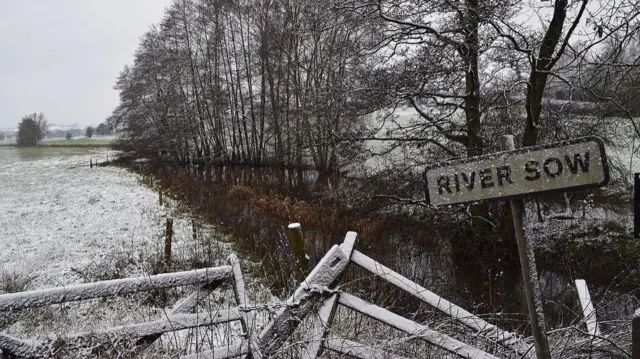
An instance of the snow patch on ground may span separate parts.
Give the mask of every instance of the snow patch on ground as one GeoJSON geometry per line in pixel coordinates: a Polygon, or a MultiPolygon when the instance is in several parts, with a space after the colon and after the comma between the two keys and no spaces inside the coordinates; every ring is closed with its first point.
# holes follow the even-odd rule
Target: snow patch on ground
{"type": "MultiPolygon", "coordinates": [[[[0,224],[0,276],[16,273],[31,280],[26,282],[26,291],[87,282],[88,278],[81,274],[113,271],[119,261],[124,260],[122,276],[149,275],[149,267],[162,258],[166,217],[173,217],[173,255],[176,260],[184,260],[185,266],[206,256],[213,266],[227,264],[227,257],[233,250],[231,244],[219,241],[220,236],[212,227],[201,224],[197,226],[197,241],[193,239],[192,217],[174,202],[165,196],[166,207],[159,206],[157,192],[141,184],[139,176],[124,169],[113,167],[89,167],[89,159],[103,161],[115,155],[107,150],[95,149],[44,153],[9,148],[0,150],[0,224]]],[[[170,289],[169,300],[162,300],[157,293],[142,293],[110,299],[94,299],[0,315],[0,329],[22,338],[48,336],[52,333],[68,333],[103,329],[112,326],[158,319],[174,304],[176,298],[184,297],[193,291],[194,287],[170,289]]],[[[279,302],[260,279],[252,278],[245,269],[244,277],[252,306],[268,305],[256,314],[256,325],[262,326],[272,314],[268,306],[278,306],[279,302]]],[[[216,345],[238,337],[239,322],[220,328],[202,328],[198,332],[216,345]]],[[[216,310],[236,305],[230,286],[222,286],[198,310],[216,310]]],[[[194,331],[181,331],[157,342],[158,350],[165,351],[170,347],[181,350],[194,338],[194,331]]],[[[243,268],[251,268],[253,264],[244,262],[243,268]]]]}
{"type": "Polygon", "coordinates": [[[82,268],[115,252],[127,252],[132,255],[151,252],[157,249],[162,238],[163,223],[169,214],[169,209],[158,206],[157,194],[139,184],[137,176],[122,169],[111,167],[88,167],[89,159],[98,157],[95,152],[87,155],[65,156],[4,164],[0,164],[0,199],[0,211],[4,214],[0,219],[0,270],[7,272],[27,272],[34,277],[33,289],[75,283],[80,280],[71,268],[82,268]]]}

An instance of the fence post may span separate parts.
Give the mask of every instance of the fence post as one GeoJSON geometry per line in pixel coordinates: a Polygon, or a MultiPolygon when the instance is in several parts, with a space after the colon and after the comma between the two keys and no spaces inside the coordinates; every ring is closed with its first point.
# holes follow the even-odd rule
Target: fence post
{"type": "Polygon", "coordinates": [[[295,258],[297,263],[296,273],[296,277],[299,281],[306,277],[309,263],[306,255],[304,251],[304,244],[303,240],[301,224],[299,223],[292,223],[288,225],[288,235],[291,247],[295,258]]]}
{"type": "Polygon", "coordinates": [[[192,219],[192,232],[193,240],[196,241],[197,241],[197,227],[196,220],[194,219],[192,219]]]}
{"type": "Polygon", "coordinates": [[[164,252],[165,261],[168,266],[171,263],[172,253],[172,246],[173,224],[173,218],[168,217],[166,223],[165,241],[164,252]]]}
{"type": "Polygon", "coordinates": [[[162,185],[159,185],[158,188],[158,194],[159,206],[163,206],[163,200],[162,185]]]}
{"type": "Polygon", "coordinates": [[[633,233],[634,238],[640,238],[640,173],[635,173],[634,176],[634,235],[633,233]]]}
{"type": "MultiPolygon", "coordinates": [[[[539,285],[539,281],[534,252],[532,245],[525,238],[523,225],[524,203],[521,199],[511,199],[510,203],[521,268],[523,279],[523,283],[527,304],[531,326],[531,330],[535,348],[537,359],[550,359],[550,353],[546,330],[546,326],[544,313],[539,285]]],[[[514,150],[515,146],[513,134],[500,137],[500,150],[514,150]]]]}
{"type": "Polygon", "coordinates": [[[90,168],[93,168],[93,163],[91,158],[90,161],[90,168]]]}
{"type": "Polygon", "coordinates": [[[632,359],[640,359],[640,313],[636,313],[636,315],[633,319],[632,324],[632,359]]]}
{"type": "Polygon", "coordinates": [[[309,270],[310,271],[317,266],[320,260],[321,260],[325,253],[323,244],[321,238],[314,237],[312,240],[311,247],[311,262],[308,264],[310,265],[309,270]]]}

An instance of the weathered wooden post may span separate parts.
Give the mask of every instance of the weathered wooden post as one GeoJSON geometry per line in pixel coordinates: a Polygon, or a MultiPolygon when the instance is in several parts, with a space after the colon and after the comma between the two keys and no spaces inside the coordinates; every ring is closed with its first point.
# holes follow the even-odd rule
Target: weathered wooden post
{"type": "Polygon", "coordinates": [[[640,238],[640,173],[635,173],[634,176],[634,238],[640,238]]]}
{"type": "Polygon", "coordinates": [[[635,316],[632,321],[632,359],[640,359],[640,313],[636,312],[635,316]]]}
{"type": "Polygon", "coordinates": [[[194,241],[198,240],[197,239],[197,224],[195,219],[192,219],[192,236],[194,241]]]}
{"type": "Polygon", "coordinates": [[[309,271],[310,271],[317,266],[319,262],[325,254],[324,246],[321,238],[314,236],[311,243],[311,259],[309,265],[309,271]]]}
{"type": "Polygon", "coordinates": [[[158,188],[158,194],[159,206],[163,206],[163,196],[162,185],[159,185],[158,188]]]}
{"type": "Polygon", "coordinates": [[[165,240],[164,252],[165,262],[167,265],[171,265],[172,253],[172,246],[173,224],[173,218],[168,217],[166,221],[165,240]]]}
{"type": "Polygon", "coordinates": [[[309,263],[306,255],[304,251],[304,245],[301,224],[299,223],[292,223],[288,225],[288,234],[289,240],[294,256],[296,260],[296,279],[301,280],[306,277],[309,263]]]}
{"type": "MultiPolygon", "coordinates": [[[[539,280],[535,260],[535,255],[533,247],[530,242],[526,241],[523,228],[524,202],[520,199],[510,199],[510,204],[522,273],[525,292],[531,325],[531,329],[537,356],[538,359],[550,359],[550,354],[548,341],[546,333],[546,325],[539,284],[539,280]]],[[[507,135],[500,138],[500,142],[501,150],[515,150],[514,135],[507,135]]]]}
{"type": "Polygon", "coordinates": [[[93,163],[91,158],[90,161],[90,168],[93,168],[93,163]]]}

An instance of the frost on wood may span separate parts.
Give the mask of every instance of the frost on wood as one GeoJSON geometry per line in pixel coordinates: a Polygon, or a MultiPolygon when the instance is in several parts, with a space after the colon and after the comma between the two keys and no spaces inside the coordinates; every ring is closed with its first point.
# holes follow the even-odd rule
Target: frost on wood
{"type": "Polygon", "coordinates": [[[459,341],[446,335],[428,328],[373,304],[347,293],[341,293],[339,299],[340,304],[382,322],[383,323],[426,341],[445,350],[464,358],[481,359],[497,359],[497,357],[459,341]]]}
{"type": "MultiPolygon", "coordinates": [[[[40,342],[33,350],[32,357],[44,358],[52,356],[54,346],[58,350],[80,352],[101,345],[107,347],[119,342],[131,341],[135,342],[135,339],[161,334],[174,331],[218,324],[239,320],[241,316],[238,308],[222,309],[215,312],[204,312],[192,314],[177,314],[173,316],[150,322],[141,323],[116,327],[98,332],[93,332],[79,333],[66,336],[63,338],[52,338],[48,340],[40,342]]],[[[13,353],[8,347],[7,351],[13,353]]]]}
{"type": "Polygon", "coordinates": [[[339,246],[335,245],[331,249],[297,289],[293,295],[287,299],[285,307],[279,311],[277,317],[268,324],[260,335],[260,344],[264,351],[263,354],[266,356],[272,355],[291,334],[299,324],[304,317],[313,309],[313,306],[321,297],[330,295],[330,291],[325,290],[336,280],[346,267],[349,261],[339,246]]]}
{"type": "MultiPolygon", "coordinates": [[[[337,298],[338,294],[334,294],[323,302],[318,311],[317,315],[312,318],[311,326],[305,337],[305,343],[301,356],[304,359],[313,359],[318,357],[322,352],[324,338],[332,322],[337,305],[337,298]]],[[[350,260],[356,244],[357,232],[348,232],[343,243],[339,246],[345,256],[350,260]]]]}
{"type": "Polygon", "coordinates": [[[303,359],[314,359],[318,357],[321,352],[325,334],[331,323],[336,307],[338,294],[334,294],[323,302],[319,309],[317,314],[313,319],[310,327],[304,337],[305,347],[302,352],[301,357],[303,359]]]}
{"type": "Polygon", "coordinates": [[[210,295],[214,290],[218,288],[222,281],[216,281],[202,287],[198,289],[187,297],[178,301],[171,310],[168,315],[170,316],[181,313],[188,313],[194,310],[197,306],[200,300],[210,295]]]}
{"type": "Polygon", "coordinates": [[[241,315],[240,319],[242,328],[249,343],[250,350],[253,358],[258,359],[262,359],[263,356],[259,344],[258,339],[254,331],[255,322],[253,313],[247,310],[249,306],[248,300],[248,296],[246,292],[244,278],[241,269],[239,260],[235,254],[231,254],[229,257],[229,263],[232,267],[233,277],[233,282],[234,294],[237,304],[241,310],[241,315]]]}
{"type": "Polygon", "coordinates": [[[14,310],[88,299],[113,296],[150,290],[213,282],[230,278],[232,274],[229,266],[216,267],[183,272],[161,274],[152,276],[120,279],[83,284],[17,293],[0,295],[0,311],[14,310]]]}
{"type": "Polygon", "coordinates": [[[0,353],[10,354],[17,357],[28,358],[33,358],[34,348],[39,343],[34,341],[26,341],[15,338],[8,335],[4,333],[0,332],[0,348],[4,351],[0,353]]]}
{"type": "Polygon", "coordinates": [[[587,287],[586,281],[578,278],[575,282],[576,287],[580,304],[583,314],[588,333],[593,336],[600,336],[599,329],[597,322],[596,312],[587,287]]]}
{"type": "MultiPolygon", "coordinates": [[[[188,296],[178,301],[167,314],[169,318],[178,314],[189,313],[194,311],[201,300],[209,295],[222,284],[222,280],[218,280],[209,283],[199,288],[188,296]]],[[[152,344],[161,337],[162,333],[158,333],[142,337],[137,343],[139,351],[142,351],[152,344]]]]}
{"type": "Polygon", "coordinates": [[[359,266],[367,270],[433,307],[443,312],[464,325],[476,331],[481,335],[516,351],[520,354],[527,352],[529,348],[516,334],[505,331],[441,297],[370,258],[356,250],[352,256],[352,261],[359,266]]]}

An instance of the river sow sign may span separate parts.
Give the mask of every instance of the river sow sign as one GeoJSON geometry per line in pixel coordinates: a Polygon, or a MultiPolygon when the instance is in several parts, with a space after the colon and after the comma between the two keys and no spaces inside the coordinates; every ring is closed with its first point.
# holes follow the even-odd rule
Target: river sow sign
{"type": "Polygon", "coordinates": [[[610,179],[603,142],[598,137],[586,137],[557,143],[501,152],[442,163],[427,169],[425,173],[427,184],[427,191],[430,204],[437,206],[523,196],[538,193],[562,190],[594,188],[606,185],[610,179]]]}

